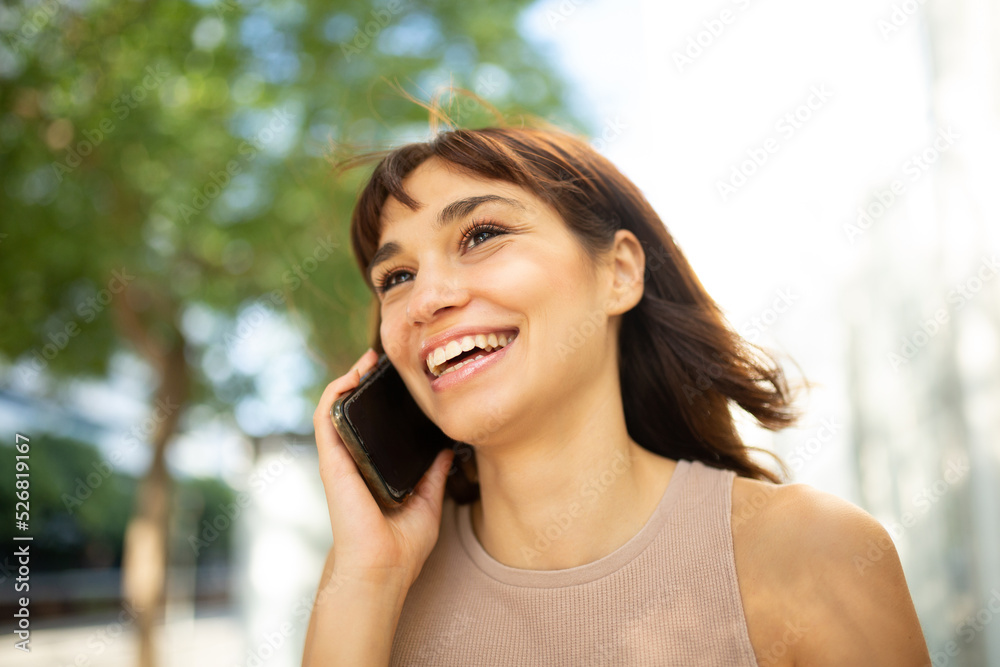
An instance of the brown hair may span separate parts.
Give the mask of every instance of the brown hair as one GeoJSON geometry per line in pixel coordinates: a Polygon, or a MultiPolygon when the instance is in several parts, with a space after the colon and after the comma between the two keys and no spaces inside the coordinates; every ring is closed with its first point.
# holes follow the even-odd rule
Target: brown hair
{"type": "MultiPolygon", "coordinates": [[[[783,372],[773,358],[729,328],[717,304],[711,299],[671,236],[640,190],[586,141],[555,129],[492,127],[481,129],[454,129],[439,133],[430,140],[367,156],[381,159],[359,196],[350,224],[352,249],[367,284],[372,288],[367,270],[380,239],[382,207],[390,196],[412,209],[418,205],[403,189],[403,178],[426,160],[435,156],[474,175],[520,185],[553,207],[592,259],[609,248],[617,229],[633,231],[646,253],[643,295],[637,306],[622,315],[619,339],[619,371],[627,430],[631,438],[648,449],[669,458],[695,460],[751,478],[782,483],[774,473],[751,460],[749,450],[763,451],[775,458],[787,479],[788,469],[777,455],[742,443],[728,405],[731,400],[771,431],[786,428],[797,419],[783,372]]],[[[464,450],[466,466],[454,465],[447,492],[460,504],[478,498],[478,486],[469,477],[474,469],[473,449],[464,450]]],[[[379,334],[380,316],[375,302],[373,349],[384,352],[379,334]]]]}

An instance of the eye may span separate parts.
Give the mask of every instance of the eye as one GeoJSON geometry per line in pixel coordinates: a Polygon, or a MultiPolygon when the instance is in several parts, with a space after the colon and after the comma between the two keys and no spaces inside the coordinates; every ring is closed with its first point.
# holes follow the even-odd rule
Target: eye
{"type": "MultiPolygon", "coordinates": [[[[460,233],[461,242],[460,249],[474,249],[492,237],[499,236],[509,233],[508,229],[492,221],[477,220],[470,223],[460,233]],[[470,245],[474,241],[478,241],[470,245]]],[[[377,293],[383,294],[406,280],[396,278],[414,274],[410,271],[394,267],[381,272],[373,283],[377,293]]]]}
{"type": "MultiPolygon", "coordinates": [[[[478,239],[484,235],[495,236],[506,234],[508,230],[494,222],[490,221],[480,221],[472,221],[467,227],[463,229],[461,234],[462,244],[462,248],[468,248],[471,240],[478,239]]],[[[487,239],[473,245],[474,247],[479,245],[487,239]]]]}
{"type": "Polygon", "coordinates": [[[404,270],[398,270],[394,269],[387,269],[379,274],[374,283],[375,288],[378,293],[382,294],[401,282],[406,282],[396,280],[396,276],[412,275],[410,271],[404,270]]]}

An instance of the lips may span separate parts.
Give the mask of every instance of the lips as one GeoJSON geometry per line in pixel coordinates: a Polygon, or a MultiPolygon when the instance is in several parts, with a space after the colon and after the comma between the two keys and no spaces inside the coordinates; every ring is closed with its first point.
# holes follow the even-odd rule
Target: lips
{"type": "Polygon", "coordinates": [[[489,369],[500,363],[506,356],[511,348],[517,344],[516,336],[504,347],[499,348],[489,354],[477,355],[437,377],[428,370],[427,374],[431,387],[436,392],[440,392],[451,388],[473,377],[489,371],[489,369]]]}
{"type": "Polygon", "coordinates": [[[509,344],[517,335],[515,330],[509,337],[504,332],[487,334],[467,335],[451,340],[445,345],[437,348],[426,357],[426,364],[429,371],[437,377],[455,369],[481,356],[491,354],[509,344]]]}
{"type": "Polygon", "coordinates": [[[424,359],[429,369],[433,371],[436,366],[442,366],[448,360],[454,358],[475,347],[483,348],[503,346],[500,342],[500,337],[511,338],[517,334],[518,329],[514,327],[509,327],[482,325],[471,325],[463,327],[456,327],[425,339],[420,348],[420,357],[424,359]]]}

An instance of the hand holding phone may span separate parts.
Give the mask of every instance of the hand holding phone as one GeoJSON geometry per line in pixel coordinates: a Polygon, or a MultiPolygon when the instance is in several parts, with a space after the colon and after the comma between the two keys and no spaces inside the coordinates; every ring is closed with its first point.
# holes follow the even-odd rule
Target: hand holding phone
{"type": "Polygon", "coordinates": [[[363,377],[357,387],[336,400],[331,411],[333,423],[375,498],[384,509],[396,508],[408,498],[441,449],[454,447],[456,443],[444,433],[422,412],[387,356],[382,354],[372,369],[363,377]]]}
{"type": "Polygon", "coordinates": [[[333,405],[337,398],[359,386],[360,378],[375,367],[378,355],[368,350],[347,373],[329,384],[321,397],[314,416],[320,470],[328,505],[333,535],[334,570],[357,577],[370,577],[389,572],[400,573],[412,583],[437,540],[446,479],[453,455],[450,447],[438,452],[430,468],[417,485],[408,500],[394,510],[383,511],[376,501],[336,429],[330,416],[333,405]]]}

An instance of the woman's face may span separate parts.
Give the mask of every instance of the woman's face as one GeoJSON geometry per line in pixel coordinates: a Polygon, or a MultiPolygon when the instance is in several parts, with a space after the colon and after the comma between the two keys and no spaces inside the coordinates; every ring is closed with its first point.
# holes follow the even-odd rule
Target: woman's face
{"type": "Polygon", "coordinates": [[[471,176],[434,157],[417,167],[404,181],[405,191],[421,205],[415,212],[391,197],[383,207],[381,241],[370,272],[380,300],[382,345],[420,407],[452,438],[481,446],[501,431],[510,438],[557,411],[571,409],[570,392],[593,377],[599,355],[615,357],[614,341],[609,340],[607,313],[608,289],[604,264],[593,265],[558,214],[535,195],[513,184],[471,176]]]}

